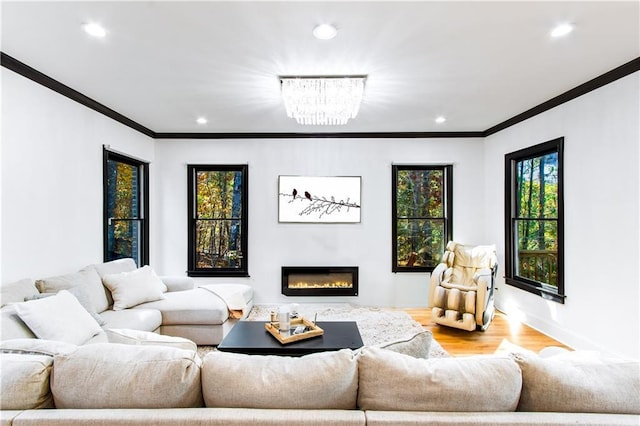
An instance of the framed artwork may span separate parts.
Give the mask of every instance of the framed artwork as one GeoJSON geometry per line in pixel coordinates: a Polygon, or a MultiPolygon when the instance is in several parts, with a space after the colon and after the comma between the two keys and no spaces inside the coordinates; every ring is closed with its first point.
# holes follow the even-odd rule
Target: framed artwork
{"type": "Polygon", "coordinates": [[[279,208],[278,214],[279,222],[288,223],[360,223],[361,211],[361,177],[322,177],[300,176],[279,176],[278,188],[279,208]]]}

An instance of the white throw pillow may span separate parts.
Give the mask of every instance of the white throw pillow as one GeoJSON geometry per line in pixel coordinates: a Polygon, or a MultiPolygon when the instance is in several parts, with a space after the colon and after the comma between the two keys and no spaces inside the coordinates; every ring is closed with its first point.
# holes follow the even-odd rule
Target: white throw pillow
{"type": "Polygon", "coordinates": [[[55,340],[80,345],[102,332],[101,327],[79,302],[77,298],[66,290],[62,290],[54,296],[16,304],[15,308],[18,315],[39,339],[55,340]]]}
{"type": "Polygon", "coordinates": [[[110,291],[114,300],[113,311],[121,310],[135,306],[145,302],[149,302],[164,299],[163,293],[168,289],[155,273],[151,267],[148,265],[133,271],[106,275],[102,278],[104,284],[110,291]]]}
{"type": "MultiPolygon", "coordinates": [[[[93,305],[90,298],[89,294],[84,286],[80,285],[66,289],[68,291],[77,298],[80,303],[95,320],[101,326],[105,325],[106,321],[101,317],[93,305]]],[[[34,296],[25,298],[25,301],[40,299],[53,296],[57,293],[40,293],[34,296]]]]}

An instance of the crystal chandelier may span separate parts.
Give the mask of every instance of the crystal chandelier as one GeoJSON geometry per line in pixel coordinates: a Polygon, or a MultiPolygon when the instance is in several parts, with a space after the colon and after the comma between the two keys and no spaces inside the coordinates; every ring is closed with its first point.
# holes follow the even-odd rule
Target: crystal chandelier
{"type": "Polygon", "coordinates": [[[299,124],[308,125],[345,125],[349,119],[356,117],[362,100],[366,76],[323,76],[301,77],[280,77],[284,102],[288,116],[295,119],[299,124]]]}

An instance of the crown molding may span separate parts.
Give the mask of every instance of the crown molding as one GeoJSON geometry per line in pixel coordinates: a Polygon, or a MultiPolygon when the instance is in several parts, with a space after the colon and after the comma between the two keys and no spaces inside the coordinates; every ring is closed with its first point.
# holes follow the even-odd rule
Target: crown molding
{"type": "Polygon", "coordinates": [[[184,132],[156,132],[119,113],[8,55],[0,50],[0,65],[87,107],[139,132],[154,139],[302,139],[309,138],[360,139],[364,138],[375,139],[430,138],[484,138],[558,106],[640,70],[640,56],[616,68],[513,117],[482,131],[420,132],[321,132],[297,133],[293,132],[269,133],[206,133],[184,132]]]}
{"type": "Polygon", "coordinates": [[[290,132],[280,133],[182,133],[178,132],[174,133],[155,133],[155,139],[294,139],[327,138],[357,139],[368,138],[370,139],[399,138],[478,138],[483,137],[483,132],[471,131],[461,131],[457,132],[326,132],[292,133],[290,132]]]}
{"type": "Polygon", "coordinates": [[[4,67],[12,71],[60,94],[131,128],[150,137],[155,137],[155,132],[98,102],[35,69],[0,51],[0,64],[4,67]]]}
{"type": "Polygon", "coordinates": [[[514,125],[572,100],[589,92],[604,86],[624,77],[640,70],[640,57],[632,60],[610,71],[584,83],[532,108],[488,129],[483,132],[485,137],[496,133],[514,125]]]}

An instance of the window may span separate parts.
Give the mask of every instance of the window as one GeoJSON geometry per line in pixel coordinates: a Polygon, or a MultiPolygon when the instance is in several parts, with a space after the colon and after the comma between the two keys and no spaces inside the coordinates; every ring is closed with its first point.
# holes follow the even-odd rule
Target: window
{"type": "Polygon", "coordinates": [[[108,261],[128,257],[133,258],[139,267],[148,263],[149,259],[148,246],[149,246],[148,201],[149,164],[105,149],[103,151],[103,219],[104,261],[108,261]]]}
{"type": "Polygon", "coordinates": [[[563,137],[505,155],[505,189],[506,283],[545,298],[564,304],[563,265],[563,137]]]}
{"type": "Polygon", "coordinates": [[[452,239],[452,165],[428,166],[408,166],[393,165],[392,170],[392,235],[393,247],[392,272],[430,272],[440,262],[447,242],[452,239]]]}
{"type": "Polygon", "coordinates": [[[248,276],[247,236],[248,222],[248,165],[188,165],[188,215],[189,219],[188,240],[189,249],[188,258],[188,276],[248,276]]]}

